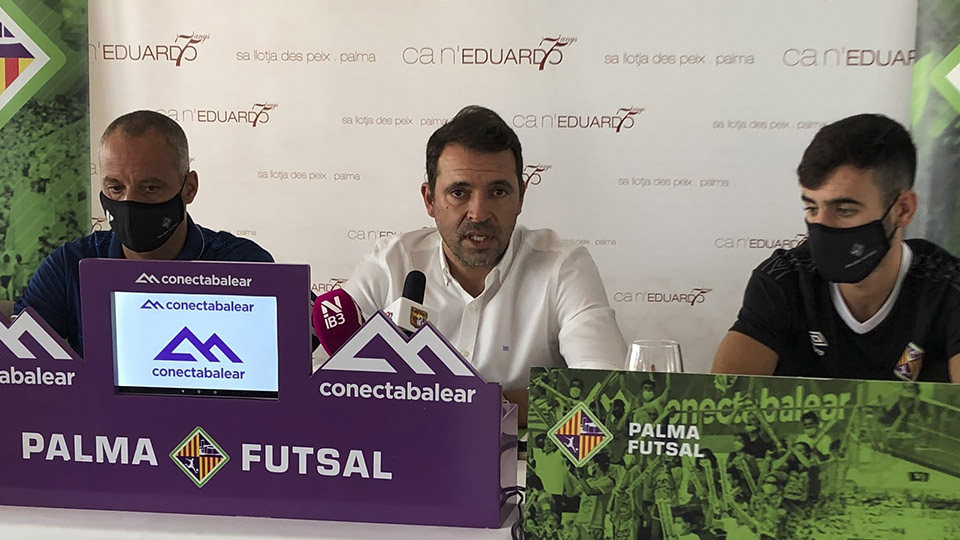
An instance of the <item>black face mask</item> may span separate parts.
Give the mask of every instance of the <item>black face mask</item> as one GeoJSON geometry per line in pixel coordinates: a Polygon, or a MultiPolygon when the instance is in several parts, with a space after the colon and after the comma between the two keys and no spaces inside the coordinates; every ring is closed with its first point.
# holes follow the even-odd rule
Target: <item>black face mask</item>
{"type": "Polygon", "coordinates": [[[180,191],[168,201],[157,203],[146,203],[131,201],[116,201],[108,198],[101,191],[100,201],[113,231],[123,245],[132,251],[140,253],[153,251],[159,248],[167,241],[184,218],[184,206],[180,191]]]}
{"type": "Polygon", "coordinates": [[[814,263],[821,276],[827,281],[837,283],[857,283],[866,278],[879,264],[889,250],[890,241],[897,228],[888,236],[882,223],[893,206],[892,203],[881,218],[860,226],[849,228],[836,228],[807,222],[809,244],[814,263]]]}

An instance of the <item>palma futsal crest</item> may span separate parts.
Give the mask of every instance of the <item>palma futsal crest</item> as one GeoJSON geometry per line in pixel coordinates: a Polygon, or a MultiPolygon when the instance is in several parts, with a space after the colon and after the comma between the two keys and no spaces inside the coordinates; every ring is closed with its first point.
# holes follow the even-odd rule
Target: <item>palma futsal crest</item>
{"type": "Polygon", "coordinates": [[[549,437],[574,464],[579,467],[588,461],[606,445],[612,440],[612,434],[596,418],[583,403],[580,403],[549,431],[549,437]]]}
{"type": "Polygon", "coordinates": [[[213,438],[204,431],[202,427],[197,426],[171,453],[170,457],[177,465],[198,487],[202,487],[207,482],[229,461],[229,457],[213,438]]]}

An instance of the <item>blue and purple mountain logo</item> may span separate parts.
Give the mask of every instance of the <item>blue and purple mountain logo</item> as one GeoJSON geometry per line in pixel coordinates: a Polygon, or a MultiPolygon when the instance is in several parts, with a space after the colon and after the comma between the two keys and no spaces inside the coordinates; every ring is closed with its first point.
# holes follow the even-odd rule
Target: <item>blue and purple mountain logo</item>
{"type": "Polygon", "coordinates": [[[161,303],[154,301],[148,298],[141,307],[140,309],[164,309],[161,303]]]}
{"type": "Polygon", "coordinates": [[[186,341],[198,353],[209,362],[220,363],[220,359],[213,351],[217,350],[232,363],[244,363],[238,355],[214,332],[206,341],[201,341],[189,328],[185,327],[156,355],[155,360],[170,361],[180,361],[195,362],[199,359],[191,352],[175,352],[186,341]]]}

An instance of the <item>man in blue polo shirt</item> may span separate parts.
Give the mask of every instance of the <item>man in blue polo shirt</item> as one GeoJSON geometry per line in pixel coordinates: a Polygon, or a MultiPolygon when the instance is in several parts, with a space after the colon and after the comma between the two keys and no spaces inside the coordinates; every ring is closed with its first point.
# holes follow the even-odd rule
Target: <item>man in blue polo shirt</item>
{"type": "Polygon", "coordinates": [[[151,111],[136,111],[117,118],[106,129],[100,140],[99,160],[102,178],[100,200],[112,230],[100,231],[61,246],[43,261],[14,307],[16,314],[31,306],[59,334],[65,337],[72,348],[82,355],[82,339],[79,276],[79,261],[85,258],[120,258],[144,260],[196,260],[274,262],[272,256],[254,242],[236,237],[226,232],[215,232],[197,225],[186,212],[186,206],[194,200],[198,189],[198,174],[190,169],[187,139],[179,125],[167,116],[151,111]]]}

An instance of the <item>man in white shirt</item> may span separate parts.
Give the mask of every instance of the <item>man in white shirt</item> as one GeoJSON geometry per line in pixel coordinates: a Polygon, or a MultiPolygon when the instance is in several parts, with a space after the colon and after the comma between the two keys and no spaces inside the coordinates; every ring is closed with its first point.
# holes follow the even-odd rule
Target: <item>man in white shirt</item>
{"type": "Polygon", "coordinates": [[[502,383],[510,400],[525,401],[530,366],[566,366],[578,368],[621,369],[627,352],[597,269],[586,248],[566,245],[551,229],[529,230],[515,224],[523,204],[522,161],[521,145],[514,131],[492,110],[469,105],[429,138],[426,154],[427,181],[422,184],[421,191],[428,216],[434,218],[438,226],[380,240],[344,286],[367,316],[400,297],[407,272],[420,269],[427,277],[424,304],[437,310],[430,320],[487,380],[502,383]]]}

